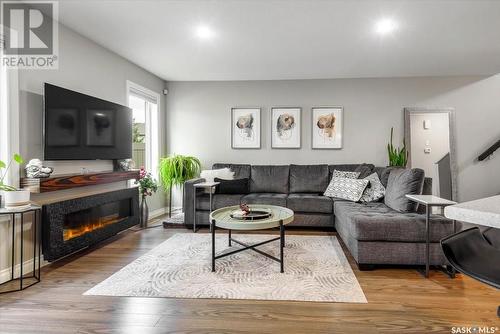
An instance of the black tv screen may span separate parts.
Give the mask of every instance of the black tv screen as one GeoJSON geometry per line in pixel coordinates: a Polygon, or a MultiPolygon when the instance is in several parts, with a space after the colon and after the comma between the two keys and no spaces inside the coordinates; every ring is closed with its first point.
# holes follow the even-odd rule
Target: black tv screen
{"type": "Polygon", "coordinates": [[[118,104],[46,83],[44,89],[44,160],[99,160],[126,159],[132,157],[132,109],[118,104]]]}

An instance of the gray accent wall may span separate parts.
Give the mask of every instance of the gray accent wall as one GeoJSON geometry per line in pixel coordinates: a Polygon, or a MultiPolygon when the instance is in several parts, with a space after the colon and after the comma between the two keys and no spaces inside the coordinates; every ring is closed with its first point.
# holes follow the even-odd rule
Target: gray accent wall
{"type": "Polygon", "coordinates": [[[167,117],[167,148],[169,153],[194,155],[200,158],[205,168],[209,168],[215,162],[266,164],[357,163],[368,162],[383,166],[388,164],[386,149],[391,127],[395,127],[395,144],[400,144],[403,137],[403,107],[453,107],[456,111],[458,178],[459,201],[465,201],[500,193],[500,179],[497,175],[500,168],[500,157],[495,157],[491,160],[480,163],[476,161],[477,155],[498,139],[500,119],[500,74],[489,77],[470,76],[466,77],[436,77],[414,78],[306,80],[270,81],[196,82],[168,82],[167,117]],[[311,150],[311,110],[312,106],[344,106],[344,148],[340,150],[311,150]],[[296,106],[302,108],[302,149],[271,149],[270,136],[270,108],[274,106],[296,106]],[[231,150],[230,111],[231,107],[262,107],[262,149],[231,150]]]}

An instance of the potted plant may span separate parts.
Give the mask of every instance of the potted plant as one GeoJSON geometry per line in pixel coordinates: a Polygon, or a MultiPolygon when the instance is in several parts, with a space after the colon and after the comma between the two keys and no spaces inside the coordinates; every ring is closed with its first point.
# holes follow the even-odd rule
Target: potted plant
{"type": "Polygon", "coordinates": [[[152,177],[151,173],[147,172],[142,166],[139,173],[139,179],[134,183],[139,185],[139,189],[141,196],[140,219],[140,227],[143,228],[147,227],[147,223],[149,219],[149,210],[146,198],[153,195],[157,191],[158,187],[156,180],[152,177]]]}
{"type": "Polygon", "coordinates": [[[169,200],[169,216],[171,216],[172,206],[172,186],[183,186],[184,182],[197,176],[198,176],[201,169],[201,162],[196,158],[191,156],[175,155],[161,159],[159,167],[160,181],[165,191],[170,191],[169,200]]]}
{"type": "Polygon", "coordinates": [[[407,164],[408,157],[408,153],[406,149],[405,141],[403,138],[403,144],[402,148],[397,147],[396,149],[393,145],[393,127],[391,127],[390,144],[389,142],[387,146],[389,159],[389,166],[394,167],[400,167],[405,168],[407,164]]]}
{"type": "Polygon", "coordinates": [[[0,189],[3,193],[5,201],[5,206],[9,208],[12,207],[16,207],[24,205],[28,205],[30,200],[30,193],[28,190],[18,189],[10,185],[4,183],[5,179],[12,164],[14,162],[20,165],[24,162],[22,158],[19,154],[14,154],[12,158],[8,164],[0,160],[0,189]]]}

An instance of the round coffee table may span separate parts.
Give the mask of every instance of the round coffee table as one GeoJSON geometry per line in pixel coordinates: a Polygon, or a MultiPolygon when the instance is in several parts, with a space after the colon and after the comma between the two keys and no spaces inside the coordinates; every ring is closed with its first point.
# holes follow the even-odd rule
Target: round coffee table
{"type": "Polygon", "coordinates": [[[232,218],[231,213],[239,209],[239,206],[224,207],[211,212],[210,217],[210,226],[212,237],[212,272],[215,272],[215,260],[246,250],[252,250],[271,259],[280,263],[280,272],[284,273],[284,264],[285,226],[294,221],[294,212],[288,208],[270,205],[255,204],[249,206],[251,210],[262,209],[267,210],[272,214],[268,218],[257,220],[243,220],[232,218]],[[269,240],[250,245],[232,238],[231,233],[232,230],[259,230],[277,228],[278,226],[280,230],[280,236],[269,240]],[[218,255],[215,254],[215,236],[217,228],[228,230],[228,244],[230,248],[233,242],[242,246],[243,248],[218,255]],[[280,257],[279,259],[274,256],[257,249],[256,247],[279,240],[280,242],[280,257]]]}

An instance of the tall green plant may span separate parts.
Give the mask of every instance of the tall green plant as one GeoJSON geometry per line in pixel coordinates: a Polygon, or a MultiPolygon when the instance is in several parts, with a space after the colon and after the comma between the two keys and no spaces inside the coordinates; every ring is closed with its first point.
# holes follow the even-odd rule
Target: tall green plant
{"type": "Polygon", "coordinates": [[[191,156],[174,155],[169,157],[163,158],[160,160],[159,171],[161,184],[165,190],[169,190],[173,186],[178,186],[183,185],[185,181],[196,177],[200,173],[201,165],[199,159],[191,156]]]}
{"type": "Polygon", "coordinates": [[[407,163],[408,153],[406,149],[405,140],[403,140],[403,145],[401,149],[399,147],[395,148],[393,145],[393,127],[391,127],[390,143],[387,145],[389,161],[389,166],[391,166],[406,167],[407,163]]]}
{"type": "Polygon", "coordinates": [[[0,161],[0,190],[7,191],[14,191],[18,190],[14,187],[9,185],[4,184],[4,181],[8,173],[8,171],[12,164],[12,162],[15,162],[20,165],[24,162],[23,158],[18,154],[14,154],[12,158],[7,165],[4,161],[0,161]]]}

